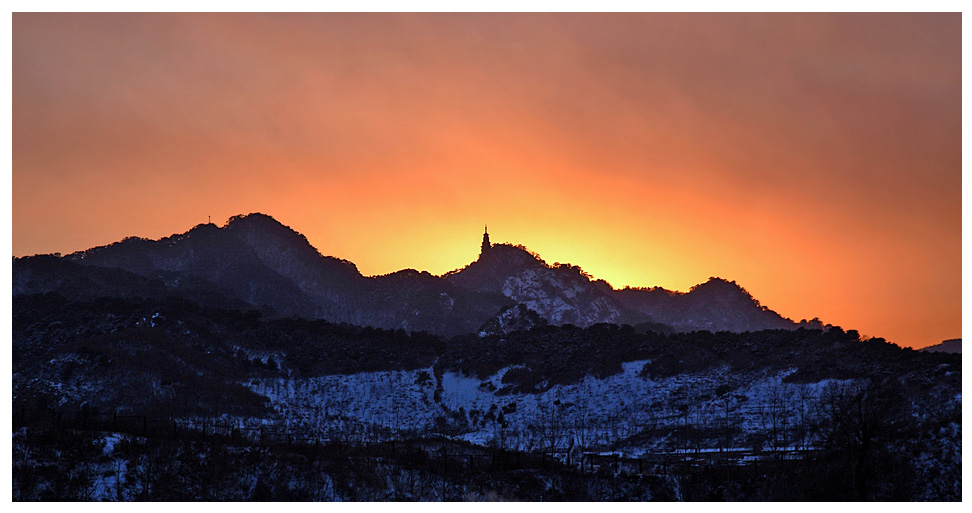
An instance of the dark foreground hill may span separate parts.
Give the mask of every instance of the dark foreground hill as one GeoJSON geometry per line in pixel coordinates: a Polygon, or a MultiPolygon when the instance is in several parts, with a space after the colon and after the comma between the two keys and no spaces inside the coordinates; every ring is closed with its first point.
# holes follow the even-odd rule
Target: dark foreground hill
{"type": "Polygon", "coordinates": [[[176,500],[222,499],[365,500],[485,498],[587,500],[651,499],[670,500],[954,500],[961,497],[961,356],[914,351],[839,329],[677,333],[599,323],[588,327],[545,325],[523,308],[509,309],[518,323],[533,318],[534,328],[452,338],[300,319],[265,316],[258,311],[207,307],[181,298],[103,298],[76,301],[51,293],[16,296],[13,303],[14,497],[23,500],[73,498],[176,500]],[[133,426],[114,422],[121,418],[142,419],[133,426]]]}

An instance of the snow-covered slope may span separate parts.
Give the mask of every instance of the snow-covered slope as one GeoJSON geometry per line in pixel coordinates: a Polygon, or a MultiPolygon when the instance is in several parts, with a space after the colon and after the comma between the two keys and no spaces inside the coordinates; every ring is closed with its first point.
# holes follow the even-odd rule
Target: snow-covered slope
{"type": "Polygon", "coordinates": [[[501,310],[494,318],[488,321],[478,330],[478,335],[481,337],[492,335],[503,335],[511,333],[515,331],[524,331],[532,329],[536,327],[546,325],[547,321],[541,317],[537,313],[521,303],[515,306],[501,310]]]}
{"type": "Polygon", "coordinates": [[[529,450],[556,447],[612,448],[631,454],[677,449],[680,442],[671,436],[681,426],[733,426],[735,447],[752,446],[747,436],[774,430],[775,438],[764,443],[793,447],[810,447],[819,440],[796,428],[808,424],[822,395],[831,387],[850,382],[830,380],[807,384],[788,384],[782,380],[790,371],[768,374],[734,375],[725,370],[702,374],[685,374],[654,380],[641,373],[646,361],[633,361],[622,364],[622,372],[603,379],[588,376],[576,384],[556,385],[539,394],[501,394],[503,376],[514,367],[506,367],[484,381],[448,371],[437,377],[433,369],[335,375],[306,379],[254,380],[248,384],[253,391],[270,399],[277,423],[290,429],[303,429],[336,438],[361,440],[438,432],[477,444],[529,450]]]}

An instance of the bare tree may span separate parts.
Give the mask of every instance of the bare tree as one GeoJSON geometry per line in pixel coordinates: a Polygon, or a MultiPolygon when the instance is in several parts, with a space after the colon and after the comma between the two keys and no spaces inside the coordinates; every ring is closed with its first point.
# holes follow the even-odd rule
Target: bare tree
{"type": "Polygon", "coordinates": [[[887,379],[882,381],[872,380],[851,385],[830,387],[822,401],[827,416],[825,427],[827,447],[849,455],[854,467],[853,478],[859,500],[869,500],[871,479],[875,469],[874,455],[883,439],[891,439],[899,419],[903,418],[906,405],[896,380],[887,379]]]}
{"type": "Polygon", "coordinates": [[[762,406],[762,425],[769,438],[770,445],[773,450],[778,451],[788,446],[789,440],[789,428],[792,412],[792,407],[790,401],[790,390],[786,384],[781,383],[770,388],[766,402],[762,406]]]}

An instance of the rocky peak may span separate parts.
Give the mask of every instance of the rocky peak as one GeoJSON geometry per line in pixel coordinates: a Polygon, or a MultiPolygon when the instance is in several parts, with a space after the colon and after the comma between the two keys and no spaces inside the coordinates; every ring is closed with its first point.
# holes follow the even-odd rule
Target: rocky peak
{"type": "Polygon", "coordinates": [[[760,306],[758,301],[747,291],[735,282],[716,277],[710,277],[707,281],[698,285],[692,287],[689,292],[685,295],[685,299],[694,302],[714,302],[722,304],[738,304],[753,303],[756,307],[760,306]]]}
{"type": "Polygon", "coordinates": [[[463,288],[480,292],[488,291],[493,292],[500,292],[504,284],[509,277],[528,269],[541,269],[549,267],[539,256],[523,247],[509,244],[492,244],[491,249],[482,253],[478,259],[461,269],[447,273],[443,277],[455,285],[463,288]]]}

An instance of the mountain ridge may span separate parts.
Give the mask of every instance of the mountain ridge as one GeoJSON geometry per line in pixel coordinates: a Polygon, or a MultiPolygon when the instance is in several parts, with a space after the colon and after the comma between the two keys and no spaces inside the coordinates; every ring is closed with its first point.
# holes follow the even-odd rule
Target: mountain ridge
{"type": "Polygon", "coordinates": [[[962,340],[960,339],[951,339],[945,340],[937,344],[934,344],[920,349],[920,351],[927,352],[933,352],[954,353],[961,354],[961,350],[962,340]]]}
{"type": "MultiPolygon", "coordinates": [[[[209,283],[216,294],[280,315],[410,331],[425,331],[445,335],[473,333],[504,310],[519,303],[553,325],[573,324],[582,327],[600,323],[629,324],[653,323],[667,325],[678,331],[753,331],[768,329],[824,328],[818,321],[795,323],[764,306],[736,282],[713,277],[683,293],[657,287],[616,289],[572,264],[550,264],[522,245],[484,242],[482,255],[464,267],[439,275],[408,268],[384,275],[364,276],[352,261],[322,254],[303,235],[265,213],[232,216],[221,228],[213,223],[200,224],[183,233],[154,240],[135,237],[65,255],[62,260],[90,267],[124,270],[135,275],[163,281],[168,291],[177,293],[186,281],[194,282],[197,290],[209,283]]],[[[37,284],[41,277],[36,273],[15,278],[21,291],[46,292],[57,288],[37,284]]],[[[16,259],[15,271],[35,256],[16,259]]]]}

